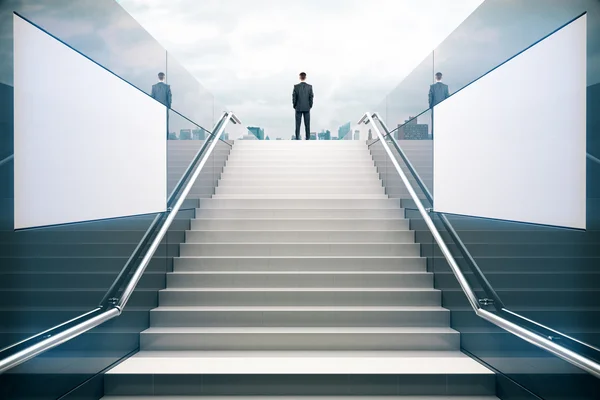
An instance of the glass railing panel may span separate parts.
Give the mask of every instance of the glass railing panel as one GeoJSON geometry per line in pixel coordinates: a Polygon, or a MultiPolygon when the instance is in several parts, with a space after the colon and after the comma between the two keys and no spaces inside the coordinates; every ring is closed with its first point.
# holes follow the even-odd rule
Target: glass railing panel
{"type": "MultiPolygon", "coordinates": [[[[166,272],[171,272],[174,260],[170,253],[174,253],[183,237],[190,224],[191,212],[183,210],[179,213],[152,259],[122,314],[118,317],[103,324],[0,375],[0,399],[32,399],[49,400],[58,398],[76,388],[84,383],[85,394],[80,398],[100,398],[102,394],[102,380],[98,378],[99,374],[133,353],[139,350],[140,333],[149,327],[149,311],[158,305],[158,292],[165,287],[166,272]]],[[[93,300],[82,302],[82,295],[75,290],[71,290],[59,299],[49,299],[47,309],[56,312],[61,311],[56,301],[70,302],[83,306],[88,305],[89,309],[99,303],[109,284],[102,290],[96,290],[86,296],[93,300]]],[[[124,260],[118,259],[121,268],[126,264],[126,256],[124,260]]],[[[90,259],[87,264],[98,263],[97,259],[90,259]]],[[[119,297],[123,291],[117,291],[114,296],[119,297]]],[[[131,275],[132,271],[125,276],[125,282],[131,275]]],[[[87,288],[80,288],[83,293],[87,288]]]]}
{"type": "Polygon", "coordinates": [[[411,120],[430,107],[429,100],[429,92],[434,80],[434,60],[433,53],[430,53],[395,89],[390,92],[386,98],[385,116],[381,115],[391,131],[411,120]]]}
{"type": "MultiPolygon", "coordinates": [[[[229,108],[222,103],[217,99],[215,98],[213,105],[213,124],[212,126],[217,123],[225,111],[230,111],[229,108]]],[[[227,140],[229,139],[228,135],[226,135],[221,139],[227,140]]]]}
{"type": "MultiPolygon", "coordinates": [[[[170,258],[180,257],[180,244],[186,241],[186,231],[191,230],[191,220],[196,217],[196,210],[202,206],[201,199],[207,199],[213,196],[222,173],[232,145],[222,138],[228,136],[223,132],[214,147],[186,198],[181,212],[190,218],[184,230],[169,233],[167,237],[169,244],[168,250],[170,258]]],[[[208,151],[220,129],[220,125],[214,128],[214,133],[204,131],[202,137],[195,136],[190,140],[172,140],[169,144],[169,169],[170,173],[169,194],[175,188],[184,172],[199,150],[203,149],[204,154],[208,151]]],[[[231,123],[225,127],[230,130],[231,123]]]]}
{"type": "Polygon", "coordinates": [[[0,349],[10,345],[77,316],[98,306],[103,296],[126,262],[152,221],[153,215],[127,217],[115,219],[14,232],[13,227],[14,198],[2,198],[2,230],[0,234],[0,307],[2,315],[0,319],[0,349]]]}
{"type": "MultiPolygon", "coordinates": [[[[372,110],[369,111],[374,112],[378,112],[382,119],[387,123],[388,119],[388,107],[387,109],[388,101],[388,96],[387,96],[372,110]]],[[[377,136],[373,132],[373,137],[377,136]]]]}
{"type": "MultiPolygon", "coordinates": [[[[472,14],[447,38],[435,50],[435,71],[443,73],[445,83],[449,85],[450,93],[454,93],[487,72],[583,13],[588,11],[588,49],[597,48],[598,41],[597,28],[590,24],[597,16],[598,2],[594,0],[576,0],[572,1],[554,0],[521,0],[507,3],[502,1],[486,1],[472,14]],[[592,32],[596,33],[594,39],[592,32]]],[[[599,77],[588,68],[588,86],[599,82],[599,77]]]]}
{"type": "MultiPolygon", "coordinates": [[[[431,235],[419,214],[409,209],[406,214],[411,220],[411,227],[415,230],[418,241],[424,243],[422,254],[428,258],[428,266],[435,276],[435,288],[442,291],[442,306],[451,311],[451,326],[461,333],[461,347],[463,351],[480,360],[500,374],[497,380],[497,390],[500,398],[530,398],[524,396],[523,388],[544,399],[593,399],[597,397],[598,379],[567,362],[480,318],[474,313],[441,251],[436,243],[431,243],[431,235]]],[[[519,296],[522,305],[529,304],[538,294],[533,291],[523,291],[520,296],[517,290],[505,288],[491,271],[496,263],[496,271],[500,271],[513,282],[525,280],[519,275],[518,266],[502,263],[501,259],[476,257],[478,264],[509,309],[512,302],[516,306],[519,296]]],[[[479,299],[489,297],[470,267],[457,248],[457,243],[452,240],[437,214],[430,214],[463,273],[479,299]]],[[[548,301],[560,302],[560,296],[553,300],[547,298],[540,303],[546,308],[548,301]]],[[[496,312],[494,305],[484,307],[487,311],[496,312]]],[[[451,218],[452,225],[458,229],[461,224],[451,218]]],[[[569,318],[568,313],[564,313],[563,318],[569,318]]],[[[531,316],[541,319],[540,314],[531,316]]],[[[476,253],[478,249],[470,249],[476,253]]]]}
{"type": "Polygon", "coordinates": [[[199,82],[197,78],[190,73],[171,53],[167,53],[167,60],[166,82],[170,87],[172,98],[171,108],[203,128],[210,130],[213,125],[214,115],[214,96],[199,82]]]}
{"type": "MultiPolygon", "coordinates": [[[[132,217],[17,232],[12,231],[12,199],[2,199],[2,229],[0,236],[0,348],[11,345],[92,310],[97,307],[151,223],[153,215],[132,217]]],[[[108,324],[101,329],[81,337],[21,366],[18,370],[0,375],[0,399],[56,399],[127,353],[136,349],[137,340],[132,332],[144,329],[147,318],[134,307],[116,323],[108,324]]],[[[150,293],[150,297],[136,296],[133,303],[143,308],[153,304],[152,293],[156,294],[165,276],[161,278],[144,280],[139,288],[150,293]]],[[[164,262],[154,259],[149,268],[155,272],[164,271],[164,262]]]]}
{"type": "MultiPolygon", "coordinates": [[[[422,181],[425,189],[431,193],[433,192],[433,143],[431,139],[431,112],[427,111],[420,116],[422,123],[416,118],[395,130],[390,131],[389,127],[381,123],[377,118],[373,120],[379,130],[384,136],[390,150],[420,198],[421,198],[429,208],[430,204],[427,200],[427,196],[413,175],[411,169],[400,154],[400,149],[409,163],[422,181]],[[420,135],[413,134],[420,130],[420,135]]],[[[405,199],[410,198],[407,190],[394,166],[390,164],[391,167],[389,181],[386,185],[387,191],[390,196],[405,199]]],[[[381,146],[374,159],[384,159],[388,161],[387,154],[381,146]]]]}
{"type": "Polygon", "coordinates": [[[201,148],[206,145],[211,136],[211,132],[192,122],[173,110],[168,110],[168,129],[167,154],[168,178],[168,197],[178,182],[194,157],[201,148]]]}
{"type": "Polygon", "coordinates": [[[71,47],[87,56],[146,93],[150,94],[152,85],[157,82],[157,73],[166,70],[166,52],[158,42],[146,31],[140,27],[139,23],[116,2],[108,1],[84,0],[75,2],[66,0],[58,0],[50,2],[17,0],[4,2],[0,6],[0,15],[3,32],[2,53],[2,62],[0,62],[0,74],[2,82],[12,86],[12,13],[16,12],[56,37],[71,47]]]}
{"type": "Polygon", "coordinates": [[[166,69],[166,52],[154,38],[143,29],[139,25],[117,2],[89,0],[78,1],[58,0],[52,2],[15,0],[0,2],[0,100],[0,161],[13,153],[13,12],[17,13],[48,32],[71,47],[97,62],[123,79],[146,93],[151,94],[152,85],[157,82],[157,73],[166,69]]]}

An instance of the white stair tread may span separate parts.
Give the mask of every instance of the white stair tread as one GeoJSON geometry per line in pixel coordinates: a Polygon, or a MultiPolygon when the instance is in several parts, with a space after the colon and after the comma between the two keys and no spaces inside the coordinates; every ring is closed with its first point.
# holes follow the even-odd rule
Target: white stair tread
{"type": "Polygon", "coordinates": [[[213,195],[212,199],[218,200],[223,199],[250,200],[305,200],[309,199],[320,200],[328,200],[332,199],[339,200],[349,200],[353,199],[362,200],[371,200],[388,199],[388,196],[384,194],[364,195],[344,194],[334,195],[316,194],[312,195],[299,193],[300,194],[275,194],[271,195],[259,194],[255,195],[245,194],[238,194],[234,195],[224,194],[219,194],[213,195]]]}
{"type": "Polygon", "coordinates": [[[400,260],[404,259],[408,259],[423,258],[419,256],[348,256],[283,256],[271,256],[267,255],[263,256],[236,256],[232,255],[230,256],[181,256],[175,258],[182,259],[330,259],[334,260],[341,259],[354,259],[358,258],[381,259],[396,259],[400,260]]]}
{"type": "Polygon", "coordinates": [[[364,270],[356,271],[294,271],[229,271],[215,270],[213,271],[179,271],[169,272],[166,274],[197,275],[245,275],[243,276],[252,275],[358,275],[362,276],[367,275],[431,275],[431,272],[423,271],[362,271],[364,270]]]}
{"type": "Polygon", "coordinates": [[[364,245],[390,245],[394,246],[405,245],[416,245],[417,243],[389,242],[368,242],[364,243],[350,242],[287,242],[283,243],[279,242],[233,242],[202,242],[200,243],[184,243],[187,245],[196,245],[200,244],[205,245],[226,245],[230,246],[235,245],[250,245],[254,246],[271,245],[300,245],[304,246],[309,245],[355,245],[359,244],[364,245]]]}
{"type": "Polygon", "coordinates": [[[154,333],[166,334],[170,333],[179,334],[184,334],[188,333],[197,334],[343,334],[410,334],[419,333],[424,334],[428,333],[435,334],[458,334],[457,330],[447,327],[150,327],[142,332],[156,334],[154,333]]]}
{"type": "MultiPolygon", "coordinates": [[[[269,397],[261,396],[105,396],[100,400],[266,400],[264,399],[273,400],[348,400],[349,396],[267,396],[269,397]]],[[[499,400],[498,398],[485,396],[351,396],[351,400],[499,400]]]]}
{"type": "MultiPolygon", "coordinates": [[[[363,221],[399,221],[401,222],[406,221],[406,218],[351,218],[347,217],[333,218],[295,218],[289,217],[271,218],[262,217],[258,218],[244,218],[243,222],[270,220],[291,221],[337,221],[341,220],[348,221],[354,221],[358,222],[363,221]]],[[[240,218],[221,217],[217,217],[211,218],[201,217],[203,218],[195,218],[191,220],[198,221],[240,221],[240,218]]],[[[295,211],[294,209],[289,211],[295,211]]]]}
{"type": "MultiPolygon", "coordinates": [[[[341,232],[346,233],[350,230],[330,229],[317,229],[297,230],[299,229],[289,230],[257,229],[248,229],[242,231],[246,234],[268,232],[282,233],[291,232],[297,233],[298,232],[302,232],[303,234],[310,233],[337,233],[341,232]]],[[[403,233],[408,232],[406,231],[415,232],[406,229],[402,230],[395,229],[393,230],[354,229],[350,232],[363,234],[378,233],[392,234],[400,232],[403,233]]],[[[215,230],[216,229],[190,229],[185,232],[209,232],[228,233],[241,232],[237,229],[215,230]]]]}
{"type": "Polygon", "coordinates": [[[110,370],[108,374],[240,374],[448,374],[494,374],[489,369],[460,352],[401,352],[249,352],[162,352],[142,351],[110,370]]]}
{"type": "Polygon", "coordinates": [[[228,288],[219,287],[219,288],[204,287],[202,288],[169,288],[163,289],[160,291],[179,292],[183,291],[192,292],[219,292],[223,291],[242,292],[411,292],[415,291],[420,292],[424,292],[439,291],[439,289],[431,288],[376,288],[370,287],[360,288],[350,287],[322,288],[302,287],[290,288],[272,287],[260,288],[254,287],[242,288],[238,287],[228,288]]]}
{"type": "Polygon", "coordinates": [[[334,311],[338,312],[359,311],[369,312],[370,311],[388,311],[423,312],[430,311],[447,312],[448,310],[440,306],[436,307],[432,306],[160,306],[152,310],[152,312],[190,311],[252,311],[256,312],[283,311],[289,312],[300,311],[334,311]]]}

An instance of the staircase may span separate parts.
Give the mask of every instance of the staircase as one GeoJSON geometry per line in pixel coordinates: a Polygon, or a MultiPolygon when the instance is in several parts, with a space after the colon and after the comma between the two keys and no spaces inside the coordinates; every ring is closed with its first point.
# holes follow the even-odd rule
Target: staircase
{"type": "Polygon", "coordinates": [[[234,145],[213,198],[200,198],[200,206],[182,245],[172,273],[168,273],[166,289],[160,292],[159,306],[151,311],[150,328],[141,333],[139,352],[105,374],[105,399],[171,399],[175,396],[222,397],[229,396],[374,396],[395,396],[403,400],[414,399],[495,399],[495,377],[492,372],[460,352],[460,333],[450,328],[450,312],[441,307],[441,294],[433,285],[433,278],[397,199],[390,199],[385,193],[372,157],[363,141],[239,141],[234,145]]]}

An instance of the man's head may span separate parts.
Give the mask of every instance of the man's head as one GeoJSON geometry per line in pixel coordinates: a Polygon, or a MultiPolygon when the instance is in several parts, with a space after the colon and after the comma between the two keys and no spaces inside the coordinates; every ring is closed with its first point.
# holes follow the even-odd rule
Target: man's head
{"type": "Polygon", "coordinates": [[[161,72],[158,73],[158,78],[160,81],[164,81],[165,77],[165,73],[161,72]]]}
{"type": "Polygon", "coordinates": [[[305,72],[301,72],[299,75],[299,77],[301,81],[305,81],[306,79],[306,74],[305,72]]]}
{"type": "Polygon", "coordinates": [[[436,79],[436,81],[441,81],[442,79],[442,74],[441,72],[437,72],[435,75],[436,79]]]}

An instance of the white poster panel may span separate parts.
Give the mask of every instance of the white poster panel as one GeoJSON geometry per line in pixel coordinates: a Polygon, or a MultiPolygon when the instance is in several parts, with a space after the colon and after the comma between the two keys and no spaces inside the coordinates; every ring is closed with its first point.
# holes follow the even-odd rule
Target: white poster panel
{"type": "Polygon", "coordinates": [[[166,108],[147,95],[16,15],[14,20],[14,113],[15,229],[36,227],[159,212],[166,210],[166,108]]]}
{"type": "MultiPolygon", "coordinates": [[[[471,84],[434,108],[434,209],[439,212],[574,228],[585,229],[586,223],[586,19],[584,15],[471,84]]],[[[452,77],[446,77],[450,85],[452,77]]]]}

